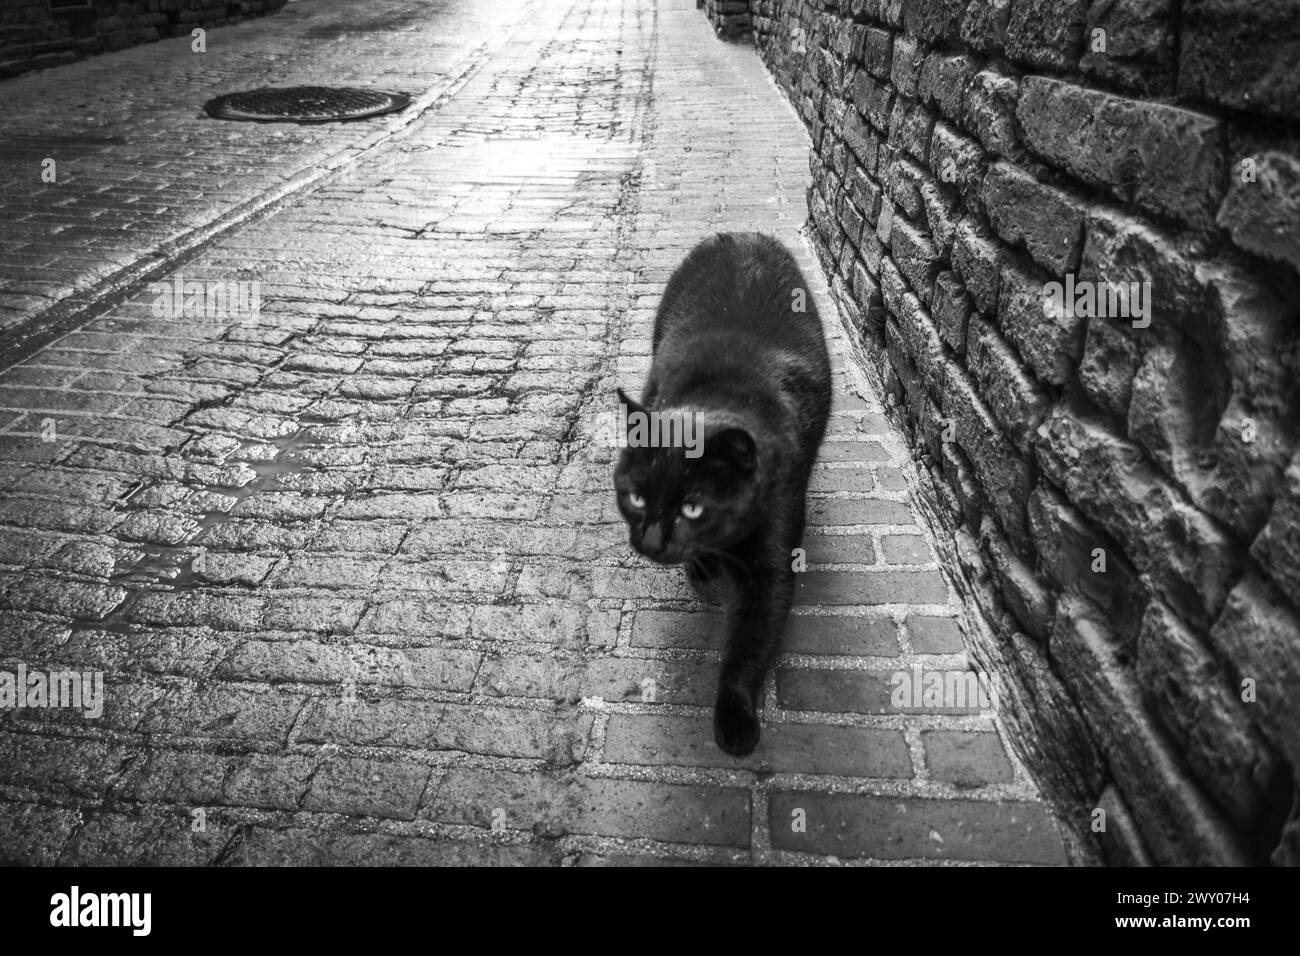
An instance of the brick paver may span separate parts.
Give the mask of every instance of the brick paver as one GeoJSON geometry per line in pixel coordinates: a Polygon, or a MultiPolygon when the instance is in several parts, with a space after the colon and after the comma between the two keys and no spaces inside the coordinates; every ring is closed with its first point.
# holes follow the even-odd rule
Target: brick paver
{"type": "MultiPolygon", "coordinates": [[[[0,858],[32,862],[604,864],[608,863],[1065,862],[1060,836],[993,714],[889,699],[894,673],[966,670],[954,595],[908,498],[910,462],[856,369],[820,274],[803,241],[806,134],[750,49],[719,43],[690,0],[535,0],[481,48],[459,85],[356,162],[223,233],[169,268],[193,280],[260,279],[263,305],[255,321],[156,317],[153,292],[139,289],[0,375],[0,669],[101,669],[107,686],[103,717],[33,707],[0,715],[0,858]],[[741,761],[717,751],[709,722],[718,659],[716,610],[694,603],[680,573],[635,559],[611,493],[612,450],[601,438],[617,384],[635,388],[646,370],[654,305],[670,270],[700,237],[723,228],[773,231],[798,253],[834,335],[837,407],[813,490],[806,571],[784,656],[769,682],[760,749],[741,761]]],[[[263,166],[246,196],[363,134],[352,129],[250,157],[263,166]]],[[[301,55],[294,23],[273,18],[241,26],[228,56],[301,55]]],[[[104,236],[87,259],[130,262],[152,248],[150,236],[104,236]]],[[[365,36],[418,46],[419,21],[402,18],[365,36]]],[[[138,106],[117,120],[129,144],[135,128],[173,121],[138,106]]],[[[363,62],[342,43],[315,55],[313,69],[363,62]]],[[[70,86],[95,81],[101,60],[56,70],[70,86]]]]}
{"type": "Polygon", "coordinates": [[[6,226],[0,240],[0,344],[23,339],[21,332],[48,326],[51,308],[63,316],[180,257],[232,224],[238,224],[374,144],[453,93],[522,18],[524,0],[496,0],[490,5],[464,0],[388,0],[365,4],[311,0],[289,6],[272,17],[208,31],[202,53],[187,36],[97,57],[66,69],[45,70],[6,82],[0,109],[0,198],[6,226]],[[351,85],[408,91],[416,100],[405,112],[363,124],[217,124],[206,117],[201,105],[217,94],[266,85],[351,85]],[[54,181],[47,181],[45,160],[53,160],[54,181]]]}

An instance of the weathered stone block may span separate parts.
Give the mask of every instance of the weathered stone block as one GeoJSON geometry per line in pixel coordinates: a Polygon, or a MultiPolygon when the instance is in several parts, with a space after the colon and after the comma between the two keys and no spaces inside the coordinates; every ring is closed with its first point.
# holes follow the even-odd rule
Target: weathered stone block
{"type": "Polygon", "coordinates": [[[1206,284],[1205,307],[1190,336],[1179,336],[1148,349],[1134,381],[1128,421],[1129,434],[1149,451],[1160,467],[1186,490],[1195,503],[1248,540],[1260,530],[1292,449],[1294,429],[1300,416],[1300,388],[1295,371],[1300,355],[1300,338],[1292,319],[1292,309],[1249,275],[1221,267],[1201,267],[1196,276],[1206,284]]]}
{"type": "Polygon", "coordinates": [[[1033,76],[1023,79],[1016,115],[1023,129],[1026,146],[1037,155],[1093,185],[1107,188],[1120,199],[1200,228],[1209,228],[1222,197],[1226,162],[1224,131],[1218,119],[1186,109],[1126,98],[1045,77],[1033,76]]]}
{"type": "Polygon", "coordinates": [[[1243,701],[1257,723],[1292,767],[1300,765],[1300,704],[1294,691],[1300,684],[1300,615],[1262,575],[1249,571],[1229,595],[1222,614],[1210,630],[1210,643],[1232,663],[1235,690],[1239,697],[1249,689],[1243,682],[1250,680],[1253,702],[1243,701]]]}
{"type": "Polygon", "coordinates": [[[929,153],[929,168],[940,183],[955,190],[967,206],[973,206],[987,166],[983,150],[977,142],[941,120],[936,122],[932,136],[929,153]]]}
{"type": "Polygon", "coordinates": [[[1083,47],[1083,31],[1089,0],[1013,0],[1006,30],[1005,43],[1006,52],[1011,57],[1036,67],[1063,70],[1077,62],[1083,47]]]}
{"type": "Polygon", "coordinates": [[[1029,540],[1024,504],[1031,488],[1029,466],[1002,433],[997,421],[988,410],[975,385],[964,370],[950,362],[945,362],[940,409],[943,415],[952,422],[957,443],[970,462],[983,492],[982,496],[1017,553],[1028,554],[1029,540]]]}
{"type": "Polygon", "coordinates": [[[864,215],[869,226],[874,223],[879,214],[881,198],[881,188],[867,171],[861,167],[857,167],[848,181],[848,190],[854,202],[864,215]]]}
{"type": "Polygon", "coordinates": [[[874,335],[882,334],[885,319],[884,306],[879,283],[872,276],[863,262],[859,261],[854,265],[852,279],[852,290],[862,321],[862,328],[868,330],[874,335]]]}
{"type": "Polygon", "coordinates": [[[882,294],[886,307],[891,314],[897,315],[902,307],[902,299],[909,291],[906,281],[892,259],[888,257],[882,257],[879,275],[882,294]]]}
{"type": "Polygon", "coordinates": [[[998,326],[1033,371],[1042,381],[1059,386],[1065,385],[1071,378],[1083,348],[1084,320],[1068,311],[1049,308],[1045,294],[1048,280],[1030,269],[1013,262],[1007,262],[1002,271],[997,312],[998,326]]]}
{"type": "Polygon", "coordinates": [[[953,249],[953,266],[978,308],[986,314],[994,314],[997,310],[1002,271],[1007,257],[995,239],[983,231],[971,220],[964,220],[957,225],[953,249]]]}
{"type": "Polygon", "coordinates": [[[960,32],[962,41],[974,50],[988,54],[997,54],[1002,52],[1005,46],[1006,34],[1011,12],[1012,0],[971,0],[967,6],[961,26],[960,32]]]}
{"type": "Polygon", "coordinates": [[[1300,607],[1300,451],[1292,459],[1285,472],[1268,520],[1251,547],[1251,552],[1286,596],[1293,607],[1300,607]]]}
{"type": "Polygon", "coordinates": [[[1265,151],[1259,154],[1241,157],[1232,165],[1229,189],[1216,217],[1217,224],[1229,230],[1234,242],[1243,249],[1300,268],[1300,157],[1279,151],[1265,151]]]}
{"type": "Polygon", "coordinates": [[[950,261],[958,220],[957,208],[949,190],[942,189],[929,178],[928,173],[921,171],[922,181],[919,191],[923,207],[924,219],[939,258],[945,261],[950,261]]]}
{"type": "Polygon", "coordinates": [[[1051,630],[1054,610],[1053,597],[1041,586],[1032,568],[1014,554],[992,520],[985,518],[980,528],[980,544],[987,558],[987,565],[998,588],[1004,603],[1023,629],[1041,643],[1045,643],[1051,630]]]}
{"type": "Polygon", "coordinates": [[[1127,420],[1133,381],[1141,360],[1141,355],[1136,344],[1120,326],[1107,319],[1090,319],[1087,324],[1083,354],[1078,371],[1080,382],[1087,397],[1103,409],[1121,421],[1127,420]]]}
{"type": "Polygon", "coordinates": [[[960,27],[965,10],[965,0],[908,0],[904,5],[904,24],[908,33],[928,41],[943,39],[955,40],[959,35],[960,27]]]}
{"type": "Polygon", "coordinates": [[[1050,653],[1083,712],[1116,781],[1137,822],[1154,860],[1161,865],[1248,865],[1251,861],[1238,833],[1182,769],[1174,747],[1161,728],[1147,715],[1134,677],[1101,623],[1091,617],[1084,602],[1064,596],[1058,603],[1057,621],[1050,640],[1050,653]]]}
{"type": "Polygon", "coordinates": [[[889,78],[892,66],[893,34],[887,30],[876,27],[868,27],[865,34],[862,62],[868,73],[879,79],[889,78]]]}
{"type": "Polygon", "coordinates": [[[941,384],[943,353],[942,344],[932,319],[914,294],[908,292],[903,298],[901,308],[898,313],[898,323],[904,345],[909,357],[915,365],[926,389],[931,395],[938,396],[941,384]]]}
{"type": "Polygon", "coordinates": [[[853,101],[859,112],[880,132],[888,133],[894,94],[892,88],[878,81],[864,71],[859,71],[853,76],[852,89],[853,101]]]}
{"type": "Polygon", "coordinates": [[[1037,460],[1046,475],[1085,513],[1115,537],[1135,566],[1150,576],[1154,585],[1185,618],[1201,621],[1217,615],[1242,564],[1240,549],[1158,475],[1135,444],[1111,434],[1099,424],[1079,417],[1060,405],[1051,410],[1036,435],[1037,460]]]}
{"type": "Polygon", "coordinates": [[[1300,3],[1295,0],[1258,0],[1246,6],[1236,0],[1189,0],[1182,6],[1181,43],[1178,85],[1181,94],[1236,109],[1292,120],[1300,119],[1300,73],[1294,66],[1300,59],[1300,3]]]}
{"type": "Polygon", "coordinates": [[[1158,717],[1174,738],[1194,774],[1243,832],[1250,833],[1263,822],[1268,811],[1267,798],[1279,769],[1265,741],[1254,726],[1233,678],[1190,629],[1158,600],[1149,603],[1137,643],[1137,676],[1158,717]]]}
{"type": "Polygon", "coordinates": [[[903,213],[907,218],[923,223],[925,212],[919,188],[924,182],[924,173],[914,162],[904,157],[896,159],[889,165],[884,178],[885,193],[903,213]]]}
{"type": "MultiPolygon", "coordinates": [[[[1098,288],[1111,284],[1144,284],[1151,309],[1150,324],[1153,332],[1185,328],[1188,322],[1204,311],[1202,284],[1196,278],[1194,267],[1171,237],[1130,216],[1108,210],[1094,208],[1089,211],[1085,223],[1085,241],[1077,279],[1081,283],[1089,283],[1098,288]]],[[[1152,336],[1134,336],[1139,344],[1150,340],[1152,336]]]]}
{"type": "Polygon", "coordinates": [[[966,93],[978,70],[978,64],[974,58],[966,55],[951,56],[932,51],[925,59],[919,78],[917,95],[921,102],[936,105],[944,117],[954,123],[962,123],[966,93]]]}
{"type": "Polygon", "coordinates": [[[930,305],[942,340],[959,355],[964,355],[966,348],[967,325],[972,309],[970,299],[960,281],[953,272],[947,270],[937,275],[930,305]]]}
{"type": "Polygon", "coordinates": [[[922,300],[928,301],[931,295],[934,279],[939,270],[938,256],[933,244],[925,233],[904,219],[899,218],[893,222],[890,243],[892,255],[900,270],[907,278],[912,288],[922,300]]]}
{"type": "Polygon", "coordinates": [[[1016,124],[1016,106],[1019,95],[1019,83],[1015,80],[988,69],[976,74],[968,89],[963,117],[963,126],[978,139],[988,151],[996,156],[1015,158],[1021,153],[1016,124]]]}
{"type": "Polygon", "coordinates": [[[1083,36],[1083,55],[1079,64],[1084,72],[1119,85],[1151,93],[1172,93],[1174,36],[1171,20],[1174,7],[1166,0],[1111,0],[1105,3],[1094,0],[1089,4],[1083,36]]]}
{"type": "Polygon", "coordinates": [[[978,529],[984,512],[980,490],[968,461],[954,441],[941,441],[939,460],[945,482],[952,492],[959,515],[959,520],[971,529],[978,529]]]}
{"type": "Polygon", "coordinates": [[[1014,729],[1015,736],[1058,799],[1064,798],[1067,809],[1088,817],[1105,779],[1105,763],[1081,714],[1070,693],[1055,672],[1044,649],[1023,633],[1011,628],[1001,635],[997,647],[987,649],[977,642],[974,649],[975,658],[991,670],[1005,670],[997,684],[1000,714],[1014,729]]]}
{"type": "Polygon", "coordinates": [[[899,35],[894,40],[890,74],[890,79],[896,90],[901,96],[914,99],[917,94],[918,82],[925,54],[919,43],[914,37],[899,35]]]}
{"type": "Polygon", "coordinates": [[[847,194],[841,198],[838,209],[838,220],[843,230],[847,241],[846,245],[851,243],[853,248],[857,248],[865,220],[861,211],[856,208],[847,194]]]}
{"type": "Polygon", "coordinates": [[[966,356],[968,369],[979,385],[991,411],[1021,454],[1031,455],[1032,437],[1048,406],[1047,398],[1032,377],[1023,370],[1014,352],[992,325],[977,315],[970,317],[966,356]]]}
{"type": "Polygon", "coordinates": [[[1080,260],[1083,236],[1084,207],[1081,202],[1062,190],[1040,183],[1033,177],[1006,162],[999,162],[991,166],[983,181],[981,195],[985,210],[995,231],[1009,243],[1023,242],[1030,254],[1040,265],[1059,276],[1076,269],[1080,260]]]}
{"type": "Polygon", "coordinates": [[[891,147],[896,151],[904,151],[922,164],[926,163],[935,120],[931,112],[913,101],[898,97],[895,101],[890,120],[889,141],[891,147]]]}
{"type": "Polygon", "coordinates": [[[1113,631],[1129,647],[1135,642],[1148,598],[1136,571],[1108,535],[1084,521],[1081,515],[1050,485],[1039,483],[1028,500],[1027,513],[1033,544],[1046,576],[1061,589],[1085,597],[1103,611],[1113,631]]]}

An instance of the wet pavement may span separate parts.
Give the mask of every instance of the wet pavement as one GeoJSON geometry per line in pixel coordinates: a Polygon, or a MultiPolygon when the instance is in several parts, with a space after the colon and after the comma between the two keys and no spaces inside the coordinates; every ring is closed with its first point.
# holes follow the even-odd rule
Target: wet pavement
{"type": "Polygon", "coordinates": [[[0,711],[0,859],[28,862],[329,863],[1064,863],[1057,827],[992,715],[977,708],[896,707],[893,675],[967,670],[955,597],[908,495],[911,463],[857,370],[816,263],[804,242],[807,135],[748,47],[720,44],[689,0],[555,0],[490,4],[305,0],[275,16],[209,32],[207,55],[170,40],[6,82],[2,198],[6,224],[0,314],[13,363],[0,376],[0,671],[102,671],[103,716],[42,706],[0,711]],[[769,684],[760,749],[740,762],[715,748],[709,715],[718,663],[716,611],[694,602],[680,574],[633,557],[611,491],[612,450],[604,439],[617,385],[636,390],[647,368],[653,307],[672,267],[701,237],[724,228],[771,231],[797,252],[835,335],[837,410],[814,482],[807,562],[785,653],[769,684]],[[337,127],[221,123],[200,114],[201,101],[237,86],[330,82],[403,89],[416,99],[404,113],[337,127]],[[63,185],[39,184],[39,155],[67,156],[63,185]],[[245,283],[206,312],[215,283],[245,283]]]}
{"type": "Polygon", "coordinates": [[[372,5],[300,0],[273,16],[207,32],[204,52],[194,52],[189,37],[165,41],[6,81],[0,109],[0,198],[6,227],[0,245],[0,343],[10,346],[24,326],[56,306],[61,316],[120,290],[131,281],[187,255],[227,227],[237,226],[417,118],[452,93],[478,68],[528,6],[521,0],[477,4],[469,0],[408,0],[372,5]],[[417,100],[406,112],[367,123],[322,125],[215,123],[202,111],[203,102],[222,93],[275,85],[356,85],[410,92],[417,100]],[[53,160],[51,182],[45,161],[53,160]]]}

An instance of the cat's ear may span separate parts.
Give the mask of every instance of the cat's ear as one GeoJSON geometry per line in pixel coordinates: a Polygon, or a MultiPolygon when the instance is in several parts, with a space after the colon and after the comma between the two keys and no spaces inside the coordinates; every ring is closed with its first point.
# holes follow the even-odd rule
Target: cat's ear
{"type": "Polygon", "coordinates": [[[745,475],[751,474],[757,466],[757,453],[755,441],[749,431],[736,427],[729,427],[706,437],[705,445],[707,454],[726,463],[739,473],[745,475]]]}
{"type": "Polygon", "coordinates": [[[643,412],[646,410],[643,407],[626,395],[626,394],[620,387],[616,391],[621,403],[627,407],[629,415],[635,412],[643,412]]]}

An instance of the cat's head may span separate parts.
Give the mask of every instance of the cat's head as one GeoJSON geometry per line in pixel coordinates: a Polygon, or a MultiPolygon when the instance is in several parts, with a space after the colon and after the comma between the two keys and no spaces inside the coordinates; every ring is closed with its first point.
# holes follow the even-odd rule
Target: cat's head
{"type": "Polygon", "coordinates": [[[619,508],[628,524],[632,548],[646,557],[663,564],[677,564],[712,549],[726,549],[751,531],[761,496],[762,477],[758,451],[751,431],[733,417],[690,409],[648,410],[627,397],[620,388],[618,395],[626,412],[625,446],[614,472],[619,508]]]}

